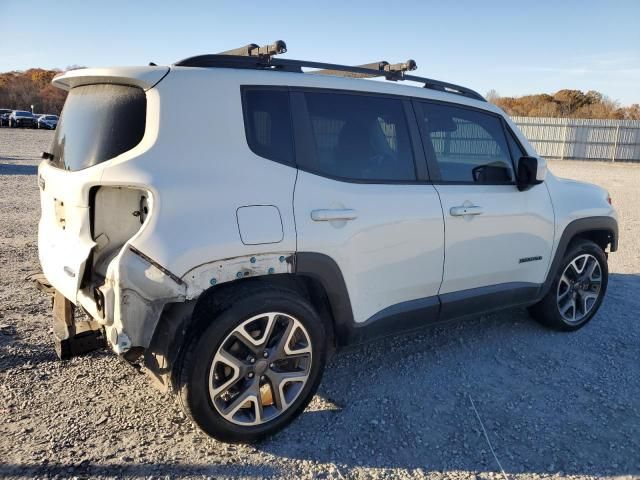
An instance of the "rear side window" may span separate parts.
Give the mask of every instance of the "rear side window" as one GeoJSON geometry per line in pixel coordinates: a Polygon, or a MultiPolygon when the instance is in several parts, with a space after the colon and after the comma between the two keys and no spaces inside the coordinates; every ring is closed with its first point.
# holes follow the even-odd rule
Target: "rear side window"
{"type": "Polygon", "coordinates": [[[501,122],[497,117],[474,110],[445,105],[420,103],[420,119],[425,138],[423,143],[428,153],[436,159],[443,181],[491,184],[512,183],[515,178],[509,150],[501,122]]]}
{"type": "Polygon", "coordinates": [[[416,179],[412,150],[403,105],[399,100],[373,96],[330,93],[307,93],[305,95],[309,120],[308,124],[311,131],[311,158],[298,159],[299,165],[313,172],[327,176],[353,180],[372,181],[408,181],[416,179]]]}
{"type": "Polygon", "coordinates": [[[249,146],[253,152],[262,157],[278,162],[290,165],[294,165],[294,153],[289,101],[289,94],[287,90],[263,89],[245,89],[243,102],[246,138],[249,146]]]}
{"type": "Polygon", "coordinates": [[[73,88],[67,97],[50,152],[53,156],[51,163],[55,166],[68,170],[80,170],[100,163],[113,158],[135,147],[141,140],[144,134],[146,119],[146,97],[144,91],[137,87],[107,84],[96,84],[73,88]]]}

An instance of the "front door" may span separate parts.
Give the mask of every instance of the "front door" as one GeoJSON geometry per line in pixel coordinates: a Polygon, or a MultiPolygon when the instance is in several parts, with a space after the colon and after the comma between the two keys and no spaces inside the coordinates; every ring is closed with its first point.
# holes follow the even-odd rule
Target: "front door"
{"type": "Polygon", "coordinates": [[[545,185],[541,184],[520,192],[515,184],[514,166],[524,151],[498,115],[476,109],[435,102],[414,102],[432,177],[442,203],[445,227],[445,259],[443,279],[440,292],[444,305],[448,299],[462,300],[466,297],[481,296],[494,293],[509,304],[512,298],[516,304],[528,295],[534,296],[540,284],[544,281],[551,254],[554,232],[553,208],[545,185]]]}

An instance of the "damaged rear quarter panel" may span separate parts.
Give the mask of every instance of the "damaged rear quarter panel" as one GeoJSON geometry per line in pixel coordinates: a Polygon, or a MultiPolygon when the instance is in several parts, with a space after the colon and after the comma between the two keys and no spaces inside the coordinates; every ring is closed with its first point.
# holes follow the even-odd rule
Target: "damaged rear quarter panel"
{"type": "MultiPolygon", "coordinates": [[[[296,250],[296,236],[292,201],[297,172],[295,168],[267,160],[253,153],[247,145],[237,72],[215,72],[216,89],[211,89],[212,72],[176,67],[163,81],[147,92],[148,122],[144,140],[135,149],[102,165],[101,186],[124,186],[149,191],[153,206],[143,228],[130,239],[117,256],[118,262],[109,261],[109,272],[105,276],[112,290],[112,325],[119,327],[107,338],[120,342],[120,334],[129,335],[129,346],[147,347],[166,304],[195,299],[204,291],[214,285],[246,277],[290,272],[293,266],[285,260],[296,250]],[[277,243],[247,245],[242,242],[236,213],[238,208],[253,205],[272,205],[280,211],[282,236],[277,243]],[[184,129],[184,119],[192,115],[192,106],[182,100],[185,86],[204,93],[199,99],[199,108],[224,114],[213,123],[197,122],[184,129]],[[132,246],[153,261],[149,264],[131,251],[132,246]],[[178,278],[177,283],[166,271],[178,278]]],[[[128,348],[126,335],[122,335],[122,350],[128,348]]]]}
{"type": "Polygon", "coordinates": [[[279,252],[237,257],[215,261],[197,267],[187,273],[180,279],[134,248],[126,247],[109,265],[106,281],[102,289],[105,294],[106,312],[113,312],[112,316],[107,313],[107,337],[116,353],[121,353],[133,346],[149,346],[165,306],[170,303],[178,303],[197,298],[207,289],[219,284],[245,278],[292,272],[292,264],[293,252],[279,252]]]}
{"type": "Polygon", "coordinates": [[[185,284],[170,276],[127,247],[122,253],[114,280],[118,287],[114,289],[115,294],[114,311],[114,326],[119,327],[118,323],[123,323],[122,328],[128,335],[133,345],[145,346],[149,344],[162,310],[167,303],[184,301],[186,288],[185,284]]]}
{"type": "Polygon", "coordinates": [[[203,264],[187,272],[181,279],[186,283],[186,300],[197,298],[205,290],[215,285],[239,279],[251,277],[292,272],[292,264],[293,252],[281,252],[267,253],[229,258],[203,264]]]}

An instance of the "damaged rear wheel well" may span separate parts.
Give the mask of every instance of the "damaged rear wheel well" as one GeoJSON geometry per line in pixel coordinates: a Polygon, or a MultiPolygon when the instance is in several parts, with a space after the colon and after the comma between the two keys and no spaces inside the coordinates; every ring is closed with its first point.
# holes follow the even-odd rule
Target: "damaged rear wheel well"
{"type": "Polygon", "coordinates": [[[209,316],[220,308],[221,303],[226,302],[229,297],[237,297],[241,296],[251,289],[261,288],[270,288],[290,290],[303,297],[310,302],[324,321],[328,337],[333,343],[334,337],[334,323],[330,303],[326,292],[322,284],[316,279],[309,276],[296,274],[276,274],[274,275],[262,276],[242,279],[213,286],[206,290],[197,300],[193,315],[194,320],[205,316],[209,316]]]}
{"type": "Polygon", "coordinates": [[[280,290],[292,292],[303,297],[311,303],[324,323],[329,348],[335,346],[334,323],[331,308],[327,294],[322,284],[316,279],[305,275],[291,274],[276,274],[265,276],[240,279],[213,286],[206,290],[196,299],[184,302],[168,304],[165,308],[144,358],[146,368],[162,390],[175,389],[178,384],[175,377],[184,351],[183,347],[196,335],[209,325],[212,319],[231,304],[258,290],[268,289],[276,292],[280,290]]]}

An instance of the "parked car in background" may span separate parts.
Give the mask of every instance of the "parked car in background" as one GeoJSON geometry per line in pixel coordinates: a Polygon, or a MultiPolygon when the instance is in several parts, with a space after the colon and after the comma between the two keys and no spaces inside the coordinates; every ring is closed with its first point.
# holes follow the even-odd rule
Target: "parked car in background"
{"type": "Polygon", "coordinates": [[[32,127],[30,127],[34,129],[38,128],[38,119],[44,114],[37,114],[33,113],[33,120],[32,127]]]}
{"type": "Polygon", "coordinates": [[[34,117],[32,113],[28,111],[14,110],[9,116],[9,126],[13,128],[21,128],[32,127],[34,121],[34,117]]]}
{"type": "Polygon", "coordinates": [[[58,121],[59,117],[56,115],[43,114],[38,116],[36,123],[36,128],[54,130],[57,126],[58,121]]]}
{"type": "Polygon", "coordinates": [[[5,126],[9,126],[9,115],[11,114],[12,110],[8,109],[0,109],[0,127],[5,126]]]}

